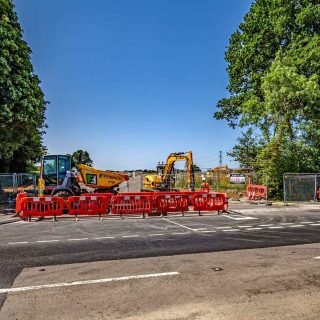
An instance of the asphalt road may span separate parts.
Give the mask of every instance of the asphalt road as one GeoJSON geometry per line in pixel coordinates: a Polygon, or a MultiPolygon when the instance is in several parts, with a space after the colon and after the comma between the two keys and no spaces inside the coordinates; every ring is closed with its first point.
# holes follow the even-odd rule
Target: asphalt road
{"type": "MultiPolygon", "coordinates": [[[[23,268],[85,262],[147,257],[165,256],[206,252],[212,252],[314,243],[320,243],[320,215],[317,210],[301,212],[270,212],[255,214],[241,214],[194,216],[140,219],[106,219],[102,221],[93,218],[89,219],[84,218],[77,222],[71,219],[60,219],[57,223],[48,220],[36,222],[21,222],[0,226],[0,289],[11,287],[16,277],[23,268]]],[[[1,307],[5,299],[6,295],[1,293],[0,302],[1,307]]]]}

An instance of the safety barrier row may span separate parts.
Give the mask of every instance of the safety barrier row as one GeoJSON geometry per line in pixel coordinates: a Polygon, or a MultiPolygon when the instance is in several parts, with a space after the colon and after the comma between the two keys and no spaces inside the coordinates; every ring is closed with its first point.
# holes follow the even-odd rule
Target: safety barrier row
{"type": "Polygon", "coordinates": [[[190,197],[193,206],[193,210],[198,212],[205,211],[226,211],[228,206],[228,200],[226,194],[222,193],[218,193],[196,192],[192,193],[184,192],[155,192],[153,193],[135,193],[114,195],[110,193],[98,194],[84,194],[80,196],[74,196],[70,197],[66,200],[60,197],[53,197],[49,196],[39,197],[27,197],[23,195],[17,197],[16,208],[17,211],[23,219],[30,219],[33,217],[55,217],[60,216],[66,213],[77,218],[82,215],[91,216],[101,216],[109,213],[117,215],[143,214],[143,216],[151,214],[166,214],[172,212],[180,212],[183,214],[189,210],[190,197]]]}
{"type": "Polygon", "coordinates": [[[258,185],[248,184],[246,190],[248,200],[256,200],[267,199],[267,187],[262,185],[258,185]]]}

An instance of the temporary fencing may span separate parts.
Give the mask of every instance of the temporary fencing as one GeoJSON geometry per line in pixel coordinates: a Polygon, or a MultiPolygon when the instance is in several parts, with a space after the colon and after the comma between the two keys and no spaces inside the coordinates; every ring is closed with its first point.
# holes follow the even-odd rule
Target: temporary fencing
{"type": "Polygon", "coordinates": [[[110,201],[113,195],[113,194],[109,193],[104,194],[94,194],[96,195],[89,194],[85,194],[81,196],[74,196],[67,198],[66,205],[69,215],[74,215],[77,219],[78,215],[97,215],[101,218],[102,215],[106,215],[109,210],[110,206],[110,201]]]}
{"type": "Polygon", "coordinates": [[[142,213],[143,215],[151,213],[153,208],[153,195],[144,195],[143,193],[140,195],[117,195],[112,197],[111,205],[111,214],[120,214],[121,216],[124,214],[133,214],[142,213]]]}
{"type": "Polygon", "coordinates": [[[246,190],[248,200],[259,200],[263,199],[267,200],[267,187],[262,185],[258,185],[248,184],[246,190]]]}
{"type": "Polygon", "coordinates": [[[188,203],[189,205],[189,196],[186,194],[158,194],[155,199],[155,209],[157,213],[162,213],[160,214],[171,212],[182,212],[182,214],[187,211],[189,210],[188,203]]]}
{"type": "Polygon", "coordinates": [[[16,197],[16,212],[19,213],[20,213],[22,209],[21,208],[21,201],[22,199],[27,197],[27,195],[24,191],[23,193],[18,193],[16,197]]]}
{"type": "Polygon", "coordinates": [[[193,197],[193,208],[194,210],[199,212],[199,214],[203,211],[226,211],[228,208],[228,199],[226,194],[225,193],[221,193],[213,192],[215,193],[211,193],[195,194],[193,197]]]}
{"type": "Polygon", "coordinates": [[[65,205],[64,199],[60,197],[51,197],[45,196],[47,197],[22,197],[20,200],[20,216],[25,219],[28,218],[29,220],[33,217],[54,217],[62,215],[65,205]]]}

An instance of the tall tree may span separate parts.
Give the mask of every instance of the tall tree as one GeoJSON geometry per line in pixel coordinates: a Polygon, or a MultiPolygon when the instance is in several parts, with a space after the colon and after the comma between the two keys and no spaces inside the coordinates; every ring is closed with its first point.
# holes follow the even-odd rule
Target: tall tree
{"type": "Polygon", "coordinates": [[[72,167],[76,167],[78,164],[82,164],[90,166],[92,166],[93,162],[88,152],[83,150],[76,150],[71,156],[71,163],[72,167]]]}
{"type": "Polygon", "coordinates": [[[215,114],[216,119],[226,119],[230,126],[254,127],[262,134],[262,146],[256,156],[256,162],[262,171],[270,172],[275,191],[281,184],[281,179],[283,171],[320,171],[320,165],[318,160],[319,152],[320,114],[320,49],[320,0],[255,0],[238,29],[231,37],[229,46],[226,53],[229,81],[228,89],[230,93],[229,97],[221,99],[218,103],[218,110],[215,114]],[[285,157],[284,161],[278,157],[285,157]]]}
{"type": "Polygon", "coordinates": [[[26,171],[32,161],[37,161],[45,150],[42,143],[42,137],[45,127],[45,112],[47,103],[44,98],[44,95],[40,87],[40,80],[34,72],[30,59],[31,50],[21,36],[23,32],[17,18],[12,0],[0,0],[0,142],[0,172],[17,171],[26,171]]]}

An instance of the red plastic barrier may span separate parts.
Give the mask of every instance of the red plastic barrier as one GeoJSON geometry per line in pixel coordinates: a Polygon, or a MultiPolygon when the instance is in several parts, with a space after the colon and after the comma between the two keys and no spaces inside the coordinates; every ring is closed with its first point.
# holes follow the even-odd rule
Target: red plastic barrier
{"type": "Polygon", "coordinates": [[[267,187],[262,185],[256,185],[250,184],[248,185],[247,186],[246,191],[248,199],[249,200],[255,200],[266,199],[267,197],[267,187]]]}
{"type": "Polygon", "coordinates": [[[21,211],[21,200],[26,197],[27,197],[27,194],[24,192],[20,193],[18,193],[16,197],[16,213],[20,213],[21,211]]]}
{"type": "Polygon", "coordinates": [[[68,209],[68,214],[77,216],[80,215],[98,215],[100,216],[106,214],[110,207],[110,201],[113,195],[111,194],[95,194],[85,195],[80,196],[75,196],[69,197],[67,201],[66,200],[66,205],[68,209]]]}
{"type": "Polygon", "coordinates": [[[193,209],[196,211],[208,211],[226,211],[228,208],[228,199],[226,194],[214,192],[215,193],[198,194],[194,195],[193,198],[193,209]]]}
{"type": "Polygon", "coordinates": [[[64,199],[60,197],[50,197],[23,197],[20,201],[20,215],[22,218],[41,217],[53,217],[62,215],[65,205],[64,199]]]}
{"type": "Polygon", "coordinates": [[[155,209],[157,213],[179,212],[184,212],[189,210],[188,205],[189,201],[189,197],[187,194],[169,193],[161,193],[163,194],[158,194],[155,199],[155,209]]]}
{"type": "Polygon", "coordinates": [[[150,195],[145,195],[143,192],[138,195],[119,195],[113,196],[111,202],[112,206],[111,210],[112,214],[137,214],[135,213],[149,214],[152,212],[153,204],[153,197],[150,195]]]}

